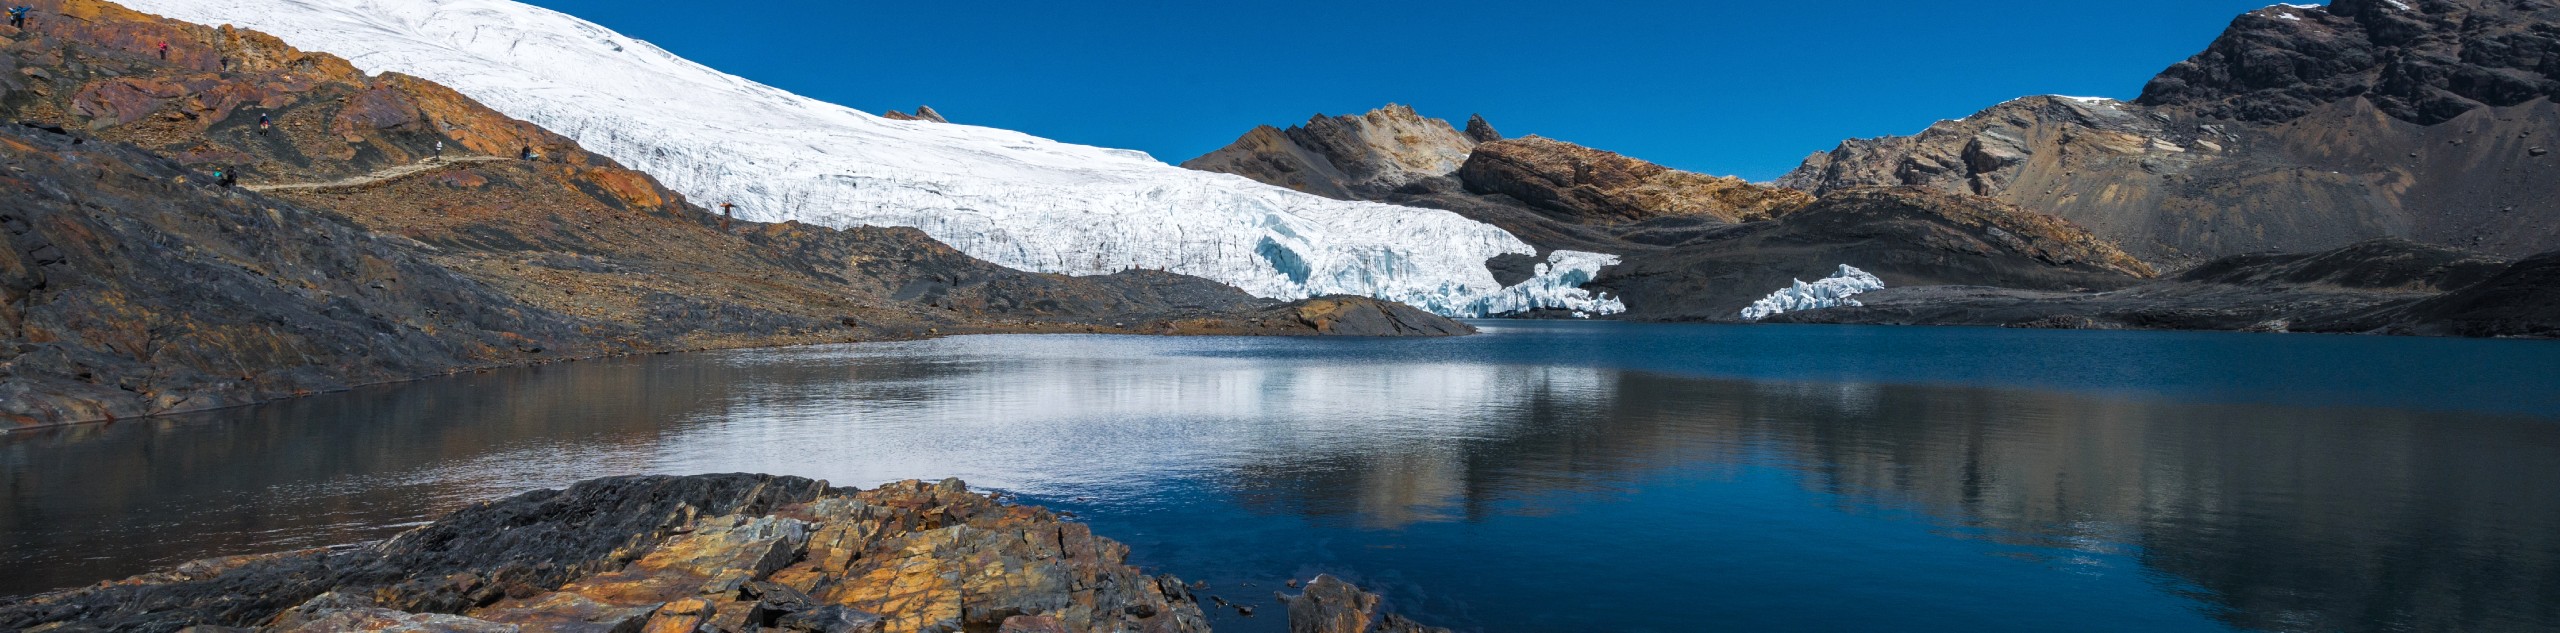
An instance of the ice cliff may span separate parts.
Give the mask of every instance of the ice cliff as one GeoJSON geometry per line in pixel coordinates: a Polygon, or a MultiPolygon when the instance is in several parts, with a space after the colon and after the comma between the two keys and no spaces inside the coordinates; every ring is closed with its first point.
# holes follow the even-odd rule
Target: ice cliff
{"type": "Polygon", "coordinates": [[[1741,311],[1741,318],[1748,321],[1757,321],[1772,315],[1786,312],[1845,306],[1861,306],[1852,296],[1865,292],[1884,289],[1884,283],[1875,276],[1857,268],[1844,264],[1831,276],[1812,283],[1795,279],[1790,287],[1776,291],[1741,311]]]}
{"type": "Polygon", "coordinates": [[[1097,275],[1135,268],[1161,269],[1215,279],[1264,297],[1291,298],[1334,293],[1375,296],[1459,317],[1547,306],[1607,314],[1623,307],[1564,282],[1589,279],[1608,256],[1557,250],[1539,278],[1505,289],[1483,265],[1491,256],[1535,250],[1496,227],[1443,211],[1326,199],[1226,175],[1184,170],[1132,151],[1067,144],[1007,130],[935,122],[890,120],[723,73],[572,16],[507,0],[125,0],[138,10],[205,24],[230,24],[273,34],[298,47],[341,55],[368,72],[399,72],[442,83],[501,111],[573,138],[589,149],[655,176],[700,204],[737,203],[742,218],[767,221],[795,220],[829,226],[912,226],[973,256],[1022,270],[1097,275]]]}

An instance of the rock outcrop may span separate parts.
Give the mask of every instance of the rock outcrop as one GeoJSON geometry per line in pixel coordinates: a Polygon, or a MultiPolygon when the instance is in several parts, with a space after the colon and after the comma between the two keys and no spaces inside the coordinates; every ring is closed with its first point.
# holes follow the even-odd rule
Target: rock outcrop
{"type": "Polygon", "coordinates": [[[1449,175],[1462,165],[1480,141],[1451,127],[1446,121],[1422,117],[1409,106],[1391,104],[1364,114],[1338,116],[1316,115],[1303,125],[1282,129],[1261,125],[1228,146],[1182,163],[1184,168],[1242,175],[1262,182],[1342,200],[1375,200],[1422,180],[1449,175]]]}
{"type": "Polygon", "coordinates": [[[2550,62],[2560,28],[2560,6],[2536,0],[2353,0],[2322,7],[2275,5],[2242,15],[2204,52],[2161,73],[2136,102],[2060,97],[2021,98],[1910,136],[1852,140],[1813,156],[1778,184],[1818,194],[1857,186],[1910,185],[1983,195],[2068,218],[2156,264],[2180,269],[2232,254],[2320,251],[2374,238],[2393,237],[2514,257],[2560,248],[2560,196],[2546,195],[2560,168],[2548,150],[2560,136],[2560,106],[2553,103],[2560,70],[2550,62]]]}
{"type": "Polygon", "coordinates": [[[1464,135],[1479,144],[1503,140],[1505,137],[1480,115],[1471,115],[1463,131],[1464,135]]]}
{"type": "Polygon", "coordinates": [[[0,269],[0,422],[23,425],[119,418],[201,409],[489,366],[636,352],[886,339],[973,332],[1078,332],[1380,335],[1468,331],[1459,323],[1371,304],[1372,312],[1401,318],[1311,323],[1299,311],[1340,311],[1343,299],[1282,304],[1199,278],[1145,270],[1086,277],[1021,273],[966,256],[914,230],[739,222],[696,206],[654,180],[440,86],[403,75],[366,76],[336,57],[298,51],[258,32],[172,22],[95,0],[40,0],[39,11],[64,17],[0,42],[0,118],[27,122],[0,132],[9,249],[0,269]],[[167,60],[151,49],[172,42],[167,60]]]}
{"type": "Polygon", "coordinates": [[[1290,633],[1448,633],[1449,629],[1426,626],[1400,615],[1386,611],[1381,597],[1329,574],[1321,574],[1308,583],[1300,594],[1295,596],[1281,595],[1281,599],[1287,604],[1290,633]]]}
{"type": "Polygon", "coordinates": [[[919,105],[913,115],[902,111],[892,110],[882,113],[882,117],[894,120],[915,121],[922,121],[938,123],[950,123],[946,119],[930,106],[919,105]]]}
{"type": "Polygon", "coordinates": [[[1126,563],[1127,548],[1043,509],[1003,504],[952,479],[935,484],[909,481],[861,491],[795,477],[742,475],[610,477],[473,506],[380,543],[199,561],[165,572],[0,602],[0,628],[31,631],[118,630],[420,631],[780,631],[896,633],[935,631],[1207,631],[1206,618],[1178,578],[1146,575],[1126,563]]]}
{"type": "Polygon", "coordinates": [[[1535,136],[1481,144],[1456,173],[1468,193],[1508,196],[1565,222],[1614,225],[1665,217],[1707,216],[1727,223],[1769,219],[1811,202],[1812,196],[1790,190],[1755,185],[1734,177],[1718,177],[1672,169],[1630,157],[1535,136]]]}

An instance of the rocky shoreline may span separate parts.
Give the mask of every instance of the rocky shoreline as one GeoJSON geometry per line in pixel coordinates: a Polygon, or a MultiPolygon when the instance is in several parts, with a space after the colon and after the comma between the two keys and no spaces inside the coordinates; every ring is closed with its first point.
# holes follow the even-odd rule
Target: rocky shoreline
{"type": "MultiPolygon", "coordinates": [[[[1197,632],[1210,630],[1197,588],[1171,575],[1150,575],[1127,563],[1128,548],[1046,509],[1005,503],[1000,495],[975,493],[958,480],[898,482],[865,491],[787,475],[614,476],[474,505],[379,543],[200,560],[165,571],[46,594],[0,599],[0,629],[34,632],[113,631],[402,631],[468,633],[512,631],[905,633],[979,631],[1034,633],[1104,631],[1197,632]]],[[[1442,632],[1386,611],[1378,597],[1331,576],[1318,576],[1299,595],[1280,595],[1293,633],[1442,632]]]]}

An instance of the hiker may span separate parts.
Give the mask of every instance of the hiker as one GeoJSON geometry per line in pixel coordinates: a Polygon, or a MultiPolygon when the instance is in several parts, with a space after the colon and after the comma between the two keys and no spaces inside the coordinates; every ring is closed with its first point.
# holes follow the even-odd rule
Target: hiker
{"type": "Polygon", "coordinates": [[[261,112],[258,122],[259,133],[262,135],[267,135],[272,125],[269,114],[261,112]]]}
{"type": "Polygon", "coordinates": [[[222,188],[231,188],[237,184],[236,172],[228,171],[221,172],[218,182],[222,188]]]}
{"type": "Polygon", "coordinates": [[[168,43],[164,41],[157,44],[158,53],[161,60],[165,61],[169,59],[170,48],[168,43]]]}
{"type": "Polygon", "coordinates": [[[24,5],[11,7],[8,11],[11,26],[14,28],[24,29],[30,12],[32,7],[24,5]]]}
{"type": "Polygon", "coordinates": [[[444,146],[444,142],[440,139],[435,141],[433,150],[435,158],[440,159],[444,146]]]}
{"type": "Polygon", "coordinates": [[[720,221],[720,228],[724,231],[728,229],[732,220],[734,215],[733,210],[737,206],[729,202],[725,201],[718,206],[722,209],[723,215],[720,221]]]}
{"type": "Polygon", "coordinates": [[[523,160],[530,161],[535,160],[536,156],[532,148],[528,144],[520,150],[520,159],[523,160]]]}

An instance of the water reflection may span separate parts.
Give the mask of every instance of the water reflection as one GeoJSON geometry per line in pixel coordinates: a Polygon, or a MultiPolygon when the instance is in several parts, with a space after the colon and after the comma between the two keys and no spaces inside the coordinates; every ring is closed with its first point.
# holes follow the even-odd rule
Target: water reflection
{"type": "MultiPolygon", "coordinates": [[[[2548,417],[2473,407],[2301,408],[2282,398],[2198,398],[2189,385],[2110,382],[2110,391],[1920,384],[1861,360],[1819,370],[1848,380],[1702,378],[1658,354],[1705,330],[1542,327],[1450,341],[1368,343],[1089,337],[999,337],[670,357],[501,372],[178,419],[75,428],[0,438],[0,568],[0,594],[33,591],[142,571],[199,556],[372,539],[472,500],[609,473],[752,471],[799,474],[852,484],[953,475],[1077,509],[1169,570],[1229,582],[1322,570],[1368,576],[1404,603],[1449,622],[1499,629],[1686,630],[1703,618],[1747,629],[1964,628],[1971,630],[2518,630],[2560,628],[2560,426],[2548,417]],[[1630,351],[1591,359],[1593,343],[1630,351]]],[[[2555,388],[2560,375],[2477,375],[2493,389],[2555,388]]],[[[2154,357],[2214,362],[2195,339],[2166,337],[2154,357]]],[[[2548,347],[2501,348],[2500,368],[2546,366],[2548,347]]],[[[1997,375],[1995,356],[1936,358],[1958,375],[1997,375]]],[[[1221,630],[1270,630],[1278,621],[1222,617],[1221,630]]],[[[2265,337],[2289,345],[2356,345],[2351,339],[2265,337]]],[[[1912,329],[1907,336],[1991,336],[1981,331],[1912,329]]],[[[2480,348],[2461,341],[2438,352],[2477,360],[2480,348]]],[[[2452,360],[2400,358],[2394,363],[2441,368],[2452,360]]],[[[2053,338],[2030,338],[2016,347],[2050,350],[2053,338]]],[[[2294,358],[2350,353],[2308,348],[2294,358]]]]}

